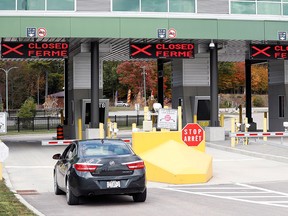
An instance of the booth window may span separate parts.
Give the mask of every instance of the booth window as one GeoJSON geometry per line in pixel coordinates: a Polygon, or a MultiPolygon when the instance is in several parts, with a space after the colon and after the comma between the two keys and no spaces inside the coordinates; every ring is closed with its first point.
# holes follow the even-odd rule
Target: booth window
{"type": "Polygon", "coordinates": [[[17,3],[17,9],[20,10],[45,10],[45,0],[18,0],[17,3]]]}
{"type": "Polygon", "coordinates": [[[279,97],[279,118],[283,118],[284,116],[284,96],[282,95],[280,96],[279,97]]]}

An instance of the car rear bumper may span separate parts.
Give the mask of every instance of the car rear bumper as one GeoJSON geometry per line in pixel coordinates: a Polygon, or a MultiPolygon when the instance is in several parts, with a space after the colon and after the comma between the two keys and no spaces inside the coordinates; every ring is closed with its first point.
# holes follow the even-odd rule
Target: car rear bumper
{"type": "Polygon", "coordinates": [[[144,175],[130,176],[123,176],[114,178],[110,176],[106,177],[95,177],[91,176],[90,178],[85,178],[78,176],[75,174],[74,176],[70,176],[69,178],[70,186],[71,189],[73,194],[78,197],[81,196],[95,195],[116,194],[128,194],[141,193],[145,190],[146,186],[145,173],[144,175]],[[111,182],[109,181],[120,181],[121,188],[107,188],[107,182],[111,182]]]}

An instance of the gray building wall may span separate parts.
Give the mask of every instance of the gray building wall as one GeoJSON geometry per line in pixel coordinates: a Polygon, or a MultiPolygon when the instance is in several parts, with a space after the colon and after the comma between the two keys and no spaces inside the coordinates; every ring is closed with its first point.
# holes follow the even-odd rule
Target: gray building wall
{"type": "Polygon", "coordinates": [[[272,60],[274,61],[269,61],[269,84],[268,89],[269,95],[268,93],[269,107],[269,130],[272,131],[284,131],[283,122],[288,121],[288,102],[287,98],[288,92],[288,81],[287,83],[288,75],[288,62],[283,60],[272,60]],[[279,117],[279,96],[284,96],[284,117],[279,117]]]}
{"type": "Polygon", "coordinates": [[[210,96],[210,82],[209,78],[210,70],[210,64],[209,53],[206,54],[198,54],[195,59],[173,60],[173,64],[172,97],[172,107],[176,109],[179,104],[179,99],[182,99],[183,103],[183,126],[189,123],[193,122],[192,108],[191,97],[194,96],[210,96]]]}

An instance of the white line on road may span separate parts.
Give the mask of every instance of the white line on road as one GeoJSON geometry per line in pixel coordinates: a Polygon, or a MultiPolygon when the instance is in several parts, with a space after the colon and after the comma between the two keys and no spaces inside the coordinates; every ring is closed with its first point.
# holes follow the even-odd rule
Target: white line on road
{"type": "Polygon", "coordinates": [[[5,168],[6,168],[10,169],[8,168],[15,169],[37,169],[41,168],[42,170],[42,168],[47,169],[45,168],[50,169],[54,167],[55,166],[5,166],[5,168]]]}

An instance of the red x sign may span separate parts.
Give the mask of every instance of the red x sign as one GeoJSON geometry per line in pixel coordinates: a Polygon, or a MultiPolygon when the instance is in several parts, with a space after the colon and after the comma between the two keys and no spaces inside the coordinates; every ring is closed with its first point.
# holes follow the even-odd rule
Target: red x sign
{"type": "Polygon", "coordinates": [[[252,53],[252,57],[254,57],[260,54],[262,54],[268,57],[272,56],[264,51],[266,51],[270,49],[272,47],[268,46],[264,48],[262,49],[261,49],[255,46],[251,46],[253,47],[251,48],[255,50],[258,51],[253,54],[252,53]]]}
{"type": "Polygon", "coordinates": [[[148,49],[152,46],[151,45],[147,45],[144,47],[139,47],[134,44],[131,44],[131,48],[133,48],[137,51],[133,51],[135,52],[131,53],[131,57],[137,56],[136,55],[141,53],[142,54],[146,55],[147,56],[151,56],[152,54],[146,50],[148,49]]]}
{"type": "Polygon", "coordinates": [[[2,44],[2,48],[3,47],[7,48],[7,51],[3,52],[2,55],[3,56],[4,56],[12,52],[16,53],[17,54],[22,56],[24,54],[21,52],[17,50],[22,47],[23,47],[23,44],[20,44],[14,47],[9,46],[6,44],[2,44]]]}

